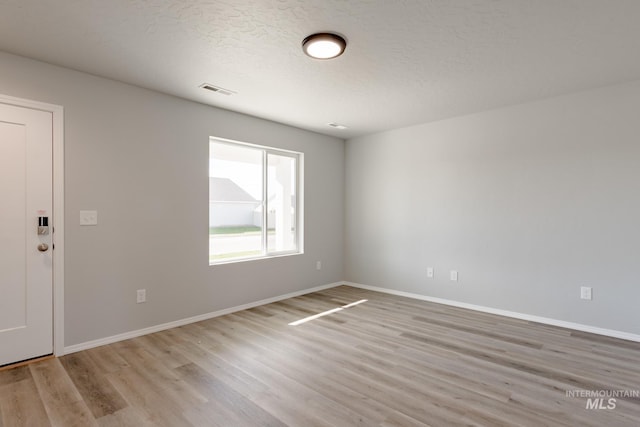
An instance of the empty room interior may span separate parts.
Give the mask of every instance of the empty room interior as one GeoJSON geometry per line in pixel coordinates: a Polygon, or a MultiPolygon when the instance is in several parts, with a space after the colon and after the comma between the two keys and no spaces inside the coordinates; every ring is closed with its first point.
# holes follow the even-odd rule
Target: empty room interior
{"type": "Polygon", "coordinates": [[[233,0],[56,1],[5,0],[0,9],[0,426],[640,426],[640,54],[640,2],[635,0],[233,0]]]}

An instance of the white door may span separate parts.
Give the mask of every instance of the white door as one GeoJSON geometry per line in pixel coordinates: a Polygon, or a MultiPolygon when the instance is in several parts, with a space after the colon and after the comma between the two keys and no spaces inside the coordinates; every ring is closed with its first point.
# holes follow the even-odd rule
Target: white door
{"type": "Polygon", "coordinates": [[[53,179],[52,174],[52,113],[0,103],[0,366],[53,353],[53,289],[52,206],[53,179]],[[49,227],[48,234],[38,234],[39,217],[46,217],[49,227]]]}

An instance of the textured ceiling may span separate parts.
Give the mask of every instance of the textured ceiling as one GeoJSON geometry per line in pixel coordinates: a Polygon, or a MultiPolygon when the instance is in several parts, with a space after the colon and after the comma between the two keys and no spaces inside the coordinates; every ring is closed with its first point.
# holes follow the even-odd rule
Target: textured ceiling
{"type": "Polygon", "coordinates": [[[346,138],[630,80],[640,79],[640,0],[209,0],[1,0],[0,5],[0,50],[10,52],[217,106],[327,134],[346,138]],[[345,54],[332,61],[313,60],[304,55],[300,47],[303,37],[317,31],[334,31],[345,35],[349,43],[345,54]],[[237,92],[234,96],[221,95],[198,88],[204,81],[237,92]],[[348,126],[348,130],[336,130],[325,125],[332,121],[348,126]]]}

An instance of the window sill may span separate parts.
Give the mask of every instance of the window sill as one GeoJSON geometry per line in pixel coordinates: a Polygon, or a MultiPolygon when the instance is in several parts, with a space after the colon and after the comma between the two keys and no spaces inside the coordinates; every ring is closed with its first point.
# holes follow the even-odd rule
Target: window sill
{"type": "Polygon", "coordinates": [[[236,258],[225,260],[213,261],[209,261],[209,266],[216,266],[221,265],[238,263],[251,261],[266,260],[275,258],[279,258],[298,255],[302,255],[305,253],[301,251],[296,251],[294,252],[283,252],[275,253],[271,255],[264,255],[252,257],[240,258],[236,258]]]}

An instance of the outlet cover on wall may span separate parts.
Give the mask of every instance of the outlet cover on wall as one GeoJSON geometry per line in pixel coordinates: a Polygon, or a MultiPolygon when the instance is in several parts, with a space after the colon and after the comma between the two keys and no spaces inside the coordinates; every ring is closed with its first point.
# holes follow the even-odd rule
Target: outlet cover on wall
{"type": "Polygon", "coordinates": [[[146,289],[140,289],[138,290],[137,291],[137,301],[135,302],[139,303],[137,304],[146,302],[146,289]]]}
{"type": "Polygon", "coordinates": [[[580,298],[584,300],[592,300],[592,288],[590,287],[586,287],[582,286],[580,290],[580,298]]]}

